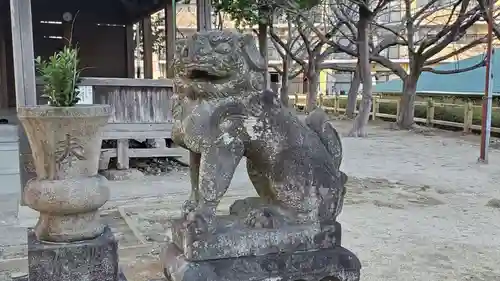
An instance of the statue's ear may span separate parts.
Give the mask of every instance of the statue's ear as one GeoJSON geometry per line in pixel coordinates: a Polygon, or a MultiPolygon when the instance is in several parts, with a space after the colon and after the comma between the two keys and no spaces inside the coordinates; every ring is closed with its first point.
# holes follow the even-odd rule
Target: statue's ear
{"type": "Polygon", "coordinates": [[[264,60],[260,53],[258,49],[255,41],[252,35],[248,34],[244,34],[240,39],[241,47],[245,56],[246,56],[247,60],[251,65],[251,67],[260,70],[264,71],[265,69],[265,65],[264,60]]]}

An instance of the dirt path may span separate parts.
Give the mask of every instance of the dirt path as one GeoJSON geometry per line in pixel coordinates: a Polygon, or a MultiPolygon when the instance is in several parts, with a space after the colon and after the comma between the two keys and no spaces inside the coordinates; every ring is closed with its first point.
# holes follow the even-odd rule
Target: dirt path
{"type": "MultiPolygon", "coordinates": [[[[500,150],[491,151],[489,165],[476,164],[479,148],[474,137],[458,137],[456,133],[437,132],[434,136],[425,136],[407,132],[383,130],[386,124],[370,128],[372,135],[365,139],[344,139],[345,160],[342,167],[351,178],[348,198],[340,220],[343,225],[343,243],[358,254],[363,264],[363,280],[397,281],[414,280],[500,280],[500,271],[496,265],[500,259],[499,215],[500,210],[485,206],[491,198],[500,197],[500,150]]],[[[335,122],[341,131],[349,129],[345,122],[335,122]]]]}
{"type": "MultiPolygon", "coordinates": [[[[435,280],[500,281],[500,271],[496,265],[500,259],[500,238],[497,234],[500,224],[497,218],[500,214],[500,210],[485,206],[489,199],[500,196],[500,151],[490,151],[490,165],[480,165],[476,163],[478,154],[477,137],[469,136],[463,137],[456,133],[438,131],[426,136],[409,132],[391,131],[384,128],[387,123],[371,126],[369,138],[361,139],[347,138],[343,140],[345,155],[342,168],[350,177],[344,211],[340,218],[343,225],[343,242],[345,246],[358,254],[363,264],[362,280],[377,281],[435,280]]],[[[221,209],[226,211],[228,205],[236,198],[254,195],[242,164],[237,172],[232,185],[221,209]]],[[[145,233],[151,233],[153,223],[144,223],[147,218],[155,222],[154,217],[175,215],[181,200],[168,201],[169,210],[158,211],[154,209],[135,215],[144,219],[138,222],[145,233]]],[[[175,193],[175,199],[187,198],[187,187],[177,182],[171,189],[170,194],[175,193]]],[[[334,122],[340,132],[348,131],[349,122],[334,122]]],[[[142,271],[147,276],[147,268],[142,271]]]]}

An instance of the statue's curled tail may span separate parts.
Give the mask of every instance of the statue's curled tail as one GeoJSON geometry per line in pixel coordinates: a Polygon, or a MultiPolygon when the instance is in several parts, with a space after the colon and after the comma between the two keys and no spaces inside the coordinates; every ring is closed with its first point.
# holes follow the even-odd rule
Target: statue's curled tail
{"type": "Polygon", "coordinates": [[[343,206],[343,202],[346,191],[345,184],[348,178],[346,174],[339,170],[343,155],[340,137],[337,131],[330,122],[326,113],[321,108],[317,108],[309,114],[306,119],[306,125],[314,131],[319,137],[333,159],[335,167],[340,173],[337,179],[339,181],[340,187],[333,213],[335,218],[341,213],[343,206]]]}
{"type": "Polygon", "coordinates": [[[342,159],[342,146],[340,138],[338,133],[331,123],[328,121],[328,117],[326,113],[321,108],[317,108],[309,114],[306,119],[306,125],[318,134],[318,135],[328,151],[334,159],[336,168],[339,169],[342,159]]]}

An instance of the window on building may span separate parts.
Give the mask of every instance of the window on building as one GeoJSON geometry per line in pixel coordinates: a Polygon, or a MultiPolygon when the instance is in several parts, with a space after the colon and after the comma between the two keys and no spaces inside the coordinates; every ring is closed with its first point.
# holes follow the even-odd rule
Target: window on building
{"type": "Polygon", "coordinates": [[[397,46],[392,46],[381,51],[380,54],[382,56],[391,59],[397,59],[401,58],[400,46],[399,46],[395,45],[397,46]]]}
{"type": "Polygon", "coordinates": [[[457,1],[451,0],[439,0],[437,4],[440,7],[449,7],[453,6],[456,2],[457,1]]]}
{"type": "Polygon", "coordinates": [[[391,73],[389,72],[385,72],[385,71],[383,72],[379,72],[376,74],[377,82],[378,83],[382,83],[386,82],[390,80],[391,73]]]}
{"type": "Polygon", "coordinates": [[[381,11],[379,15],[377,20],[379,24],[380,23],[388,23],[389,21],[389,10],[387,9],[383,9],[385,10],[381,11]]]}
{"type": "Polygon", "coordinates": [[[400,22],[401,20],[401,5],[399,1],[392,1],[390,2],[389,2],[384,10],[380,12],[380,14],[378,18],[378,22],[381,23],[387,23],[400,22]]]}
{"type": "Polygon", "coordinates": [[[482,38],[484,38],[485,35],[483,34],[479,34],[471,33],[467,34],[466,32],[466,34],[457,40],[456,43],[461,44],[468,44],[476,40],[478,40],[482,38]]]}
{"type": "Polygon", "coordinates": [[[320,6],[312,9],[310,15],[312,17],[313,23],[325,23],[323,15],[325,15],[324,14],[322,10],[323,7],[320,6]]]}
{"type": "Polygon", "coordinates": [[[433,1],[432,6],[435,7],[445,7],[453,5],[453,4],[457,2],[454,0],[440,0],[436,1],[432,0],[416,0],[416,5],[419,9],[420,8],[426,5],[431,1],[433,1]]]}
{"type": "Polygon", "coordinates": [[[380,56],[387,57],[388,57],[388,49],[385,49],[379,52],[380,56]]]}
{"type": "Polygon", "coordinates": [[[429,0],[416,0],[416,6],[419,8],[424,6],[429,3],[429,0]]]}
{"type": "Polygon", "coordinates": [[[274,16],[273,22],[277,24],[287,24],[287,20],[286,15],[277,13],[278,14],[274,14],[274,15],[273,18],[274,16]]]}
{"type": "Polygon", "coordinates": [[[390,15],[390,22],[396,22],[394,23],[401,22],[402,17],[401,16],[401,9],[398,7],[391,10],[390,15]]]}
{"type": "Polygon", "coordinates": [[[340,72],[335,72],[334,77],[331,79],[335,81],[332,86],[331,93],[334,94],[340,94],[341,92],[346,93],[349,91],[350,85],[353,78],[353,74],[349,72],[344,72],[338,71],[340,72]]]}
{"type": "Polygon", "coordinates": [[[437,36],[438,33],[440,29],[439,27],[434,27],[436,28],[420,28],[418,31],[418,38],[422,41],[428,38],[437,36]]]}
{"type": "Polygon", "coordinates": [[[392,46],[388,48],[388,58],[393,59],[398,59],[400,58],[400,54],[399,49],[400,46],[392,46]]]}
{"type": "Polygon", "coordinates": [[[281,58],[280,54],[278,52],[275,47],[274,42],[273,44],[272,39],[269,38],[268,41],[268,59],[271,60],[280,60],[281,58]]]}

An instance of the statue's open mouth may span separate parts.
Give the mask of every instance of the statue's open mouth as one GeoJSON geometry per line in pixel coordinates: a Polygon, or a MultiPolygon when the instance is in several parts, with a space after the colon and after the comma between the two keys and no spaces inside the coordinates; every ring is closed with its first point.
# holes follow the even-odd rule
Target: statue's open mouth
{"type": "Polygon", "coordinates": [[[188,72],[188,76],[191,80],[204,81],[216,81],[221,80],[226,78],[227,77],[223,76],[211,73],[211,72],[199,69],[193,69],[188,72]]]}

